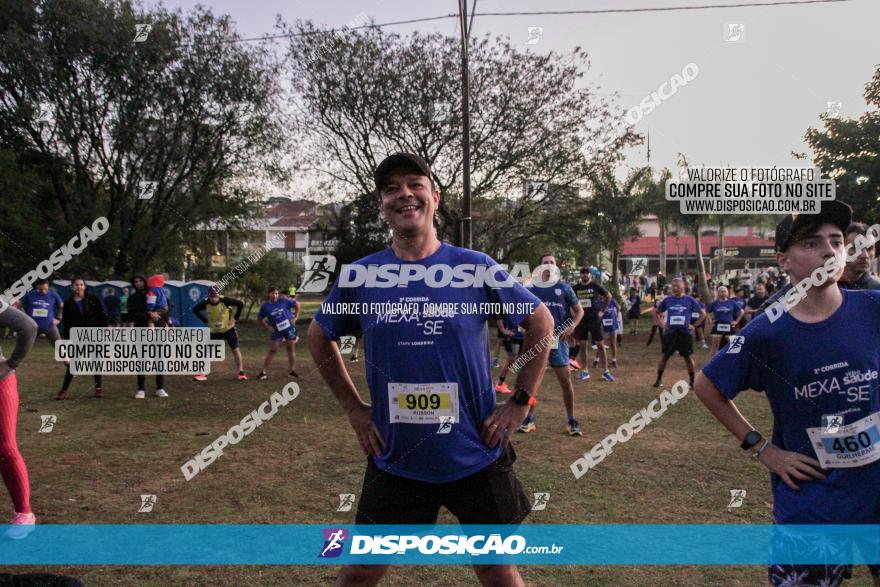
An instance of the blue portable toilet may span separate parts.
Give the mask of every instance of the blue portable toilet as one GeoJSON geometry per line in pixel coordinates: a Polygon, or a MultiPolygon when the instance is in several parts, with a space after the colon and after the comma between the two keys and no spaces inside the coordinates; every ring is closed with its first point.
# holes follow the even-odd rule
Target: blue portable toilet
{"type": "Polygon", "coordinates": [[[163,288],[172,308],[171,316],[175,318],[178,322],[182,323],[183,312],[181,296],[181,292],[184,282],[177,280],[166,280],[163,288]]]}
{"type": "Polygon", "coordinates": [[[110,281],[106,281],[100,282],[94,287],[94,291],[92,293],[102,300],[109,295],[110,290],[114,291],[115,295],[120,298],[123,294],[123,289],[128,288],[130,296],[133,286],[128,282],[117,280],[112,280],[110,281]]]}
{"type": "Polygon", "coordinates": [[[183,312],[181,322],[182,326],[187,327],[205,327],[206,325],[202,322],[193,314],[192,309],[195,305],[207,298],[208,290],[215,283],[207,280],[195,280],[185,283],[181,288],[180,305],[183,312]]]}
{"type": "Polygon", "coordinates": [[[101,288],[98,286],[101,286],[102,282],[91,280],[85,280],[86,288],[86,293],[92,294],[99,298],[102,298],[101,288]]]}
{"type": "Polygon", "coordinates": [[[71,281],[67,280],[53,280],[50,285],[50,290],[56,292],[63,301],[67,299],[72,293],[71,285],[71,281]]]}
{"type": "Polygon", "coordinates": [[[113,291],[116,297],[121,300],[124,288],[128,288],[130,294],[133,288],[130,283],[119,280],[112,280],[99,282],[94,287],[86,289],[91,289],[91,293],[100,299],[103,303],[104,299],[108,296],[110,291],[113,291]]]}

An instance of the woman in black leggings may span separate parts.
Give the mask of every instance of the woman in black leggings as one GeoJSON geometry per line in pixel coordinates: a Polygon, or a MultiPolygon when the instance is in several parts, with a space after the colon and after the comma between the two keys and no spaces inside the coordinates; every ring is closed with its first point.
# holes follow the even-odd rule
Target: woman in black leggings
{"type": "MultiPolygon", "coordinates": [[[[132,278],[132,291],[127,301],[128,315],[133,327],[149,327],[151,320],[156,326],[164,327],[167,316],[167,310],[160,315],[148,312],[147,305],[147,283],[144,274],[135,274],[132,278]]],[[[146,376],[142,374],[137,374],[137,390],[134,399],[145,399],[145,390],[146,376]]],[[[164,389],[164,376],[156,373],[156,389],[154,393],[157,397],[164,398],[169,396],[164,389]]]]}

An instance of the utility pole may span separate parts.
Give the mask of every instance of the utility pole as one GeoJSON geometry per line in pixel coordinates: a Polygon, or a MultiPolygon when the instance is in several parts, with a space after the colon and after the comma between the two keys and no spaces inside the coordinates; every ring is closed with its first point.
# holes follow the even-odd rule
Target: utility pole
{"type": "Polygon", "coordinates": [[[463,195],[462,210],[463,246],[467,248],[473,248],[471,214],[470,156],[470,122],[469,99],[468,31],[467,8],[467,0],[459,0],[461,37],[462,43],[461,59],[462,63],[462,118],[463,126],[462,133],[463,171],[462,175],[463,183],[463,195]]]}

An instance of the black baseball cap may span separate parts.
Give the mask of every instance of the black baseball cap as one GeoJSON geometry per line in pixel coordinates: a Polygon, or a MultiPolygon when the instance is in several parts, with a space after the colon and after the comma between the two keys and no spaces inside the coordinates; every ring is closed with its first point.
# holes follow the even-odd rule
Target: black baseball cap
{"type": "Polygon", "coordinates": [[[820,203],[820,214],[791,214],[787,216],[776,226],[775,239],[776,251],[783,252],[791,245],[791,236],[807,226],[813,226],[817,228],[823,224],[831,224],[841,229],[844,234],[852,219],[852,208],[843,202],[835,200],[831,200],[820,203]]]}
{"type": "Polygon", "coordinates": [[[395,170],[404,169],[415,171],[422,175],[432,178],[431,170],[426,161],[417,155],[408,153],[399,152],[386,157],[376,168],[374,174],[374,179],[377,191],[381,190],[390,174],[395,170]]]}

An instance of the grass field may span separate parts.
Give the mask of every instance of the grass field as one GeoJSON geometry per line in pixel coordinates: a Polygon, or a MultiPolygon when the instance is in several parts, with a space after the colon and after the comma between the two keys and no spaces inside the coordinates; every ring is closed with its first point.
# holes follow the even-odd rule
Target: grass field
{"type": "MultiPolygon", "coordinates": [[[[240,328],[249,382],[235,382],[231,356],[202,384],[185,377],[167,377],[168,399],[133,400],[134,376],[105,378],[105,399],[93,399],[90,376],[76,378],[69,401],[52,401],[62,379],[63,366],[54,362],[48,342],[42,338],[18,373],[21,397],[18,439],[30,470],[33,505],[40,523],[189,523],[326,524],[353,523],[355,512],[337,512],[338,493],[359,493],[365,461],[345,417],[315,371],[303,341],[298,350],[301,396],[188,483],[181,474],[180,466],[286,383],[284,355],[278,354],[268,382],[254,381],[266,346],[265,335],[252,324],[240,328]],[[152,513],[137,513],[141,494],[157,494],[157,505],[152,513]],[[53,433],[38,433],[42,413],[59,417],[53,433]]],[[[560,391],[551,372],[545,376],[537,418],[538,433],[515,436],[518,475],[527,492],[550,492],[547,509],[531,513],[528,523],[770,523],[771,503],[767,471],[741,454],[734,440],[713,420],[691,393],[580,480],[575,480],[568,465],[649,402],[658,393],[652,387],[660,341],[646,348],[645,321],[637,339],[625,335],[616,383],[576,381],[576,412],[586,436],[574,439],[563,434],[565,420],[560,391]],[[730,489],[746,489],[747,496],[742,508],[727,510],[730,489]]],[[[6,568],[5,572],[53,572],[73,575],[90,585],[329,585],[338,570],[331,566],[287,567],[80,567],[6,568]]],[[[763,586],[764,567],[522,567],[523,578],[531,585],[672,586],[682,585],[763,586]]],[[[470,567],[425,566],[393,568],[383,585],[477,585],[470,567]]],[[[747,392],[738,404],[755,426],[769,434],[771,417],[763,395],[747,392]]],[[[667,387],[687,375],[681,358],[672,359],[664,378],[667,387]]],[[[352,366],[355,383],[366,393],[363,361],[352,366]]],[[[870,585],[867,569],[858,567],[849,585],[870,585]]],[[[697,349],[698,368],[708,359],[708,351],[697,349]]],[[[3,349],[10,353],[14,341],[2,340],[3,349]]],[[[454,519],[444,511],[440,522],[453,523],[454,519]]]]}

